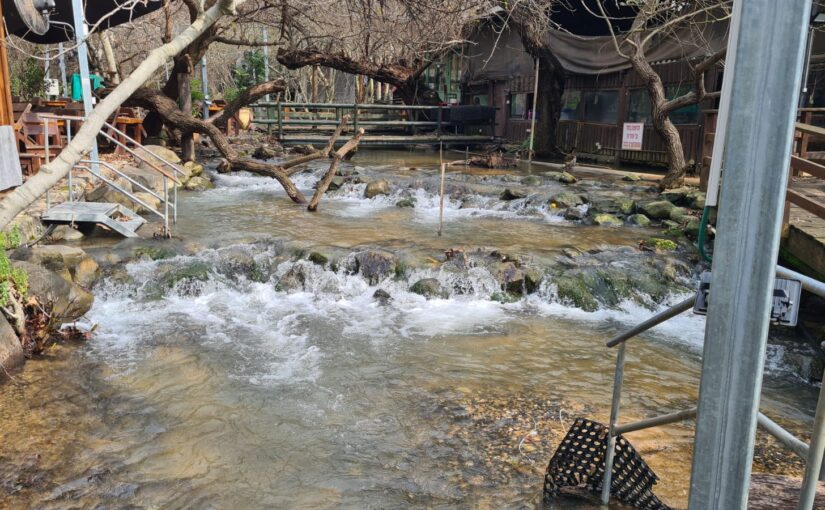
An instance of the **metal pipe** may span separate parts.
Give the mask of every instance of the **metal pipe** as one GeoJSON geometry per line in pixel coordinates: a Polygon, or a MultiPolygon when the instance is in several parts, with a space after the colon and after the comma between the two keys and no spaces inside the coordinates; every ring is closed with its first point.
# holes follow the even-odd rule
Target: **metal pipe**
{"type": "Polygon", "coordinates": [[[707,315],[689,504],[689,510],[744,509],[747,504],[759,400],[760,396],[781,226],[803,62],[805,28],[810,12],[811,0],[740,0],[734,3],[734,18],[738,26],[736,52],[724,157],[726,186],[722,188],[712,271],[713,303],[707,315]]]}
{"type": "Polygon", "coordinates": [[[778,424],[762,413],[757,414],[757,423],[763,430],[771,435],[801,458],[805,459],[808,455],[809,445],[797,438],[778,424]]]}
{"type": "Polygon", "coordinates": [[[695,295],[659,313],[643,322],[624,332],[617,335],[608,341],[606,347],[614,347],[619,344],[666,321],[692,308],[695,301],[695,295]]]}
{"type": "Polygon", "coordinates": [[[802,283],[802,288],[825,299],[825,283],[784,267],[777,265],[777,270],[776,272],[779,276],[790,279],[798,280],[802,283]]]}
{"type": "Polygon", "coordinates": [[[66,60],[64,50],[64,45],[61,41],[58,45],[59,57],[59,66],[61,79],[62,91],[64,97],[69,97],[66,64],[66,60]]]}
{"type": "Polygon", "coordinates": [[[203,56],[201,60],[201,70],[202,88],[202,92],[204,96],[203,105],[203,116],[204,120],[208,120],[210,114],[209,111],[209,107],[211,103],[209,95],[208,80],[207,57],[203,56]]]}
{"type": "Polygon", "coordinates": [[[695,417],[697,412],[697,407],[692,408],[646,419],[622,425],[617,425],[615,429],[615,434],[619,435],[646,429],[658,426],[684,421],[695,417]]]}
{"type": "Polygon", "coordinates": [[[45,157],[45,161],[47,165],[50,161],[50,148],[49,125],[49,117],[42,117],[44,125],[44,139],[45,157]]]}
{"type": "MultiPolygon", "coordinates": [[[[135,157],[143,162],[147,163],[150,167],[159,173],[164,174],[166,173],[145,158],[118,140],[104,131],[101,131],[100,134],[122,148],[135,157]]],[[[185,174],[179,169],[178,169],[170,163],[155,154],[151,151],[145,151],[148,153],[152,154],[165,163],[178,173],[185,174]]]]}
{"type": "Polygon", "coordinates": [[[821,388],[819,394],[810,444],[806,461],[806,468],[800,495],[800,499],[798,507],[799,510],[809,510],[813,509],[816,493],[818,480],[821,480],[823,456],[825,448],[825,389],[821,388]]]}
{"type": "MultiPolygon", "coordinates": [[[[72,0],[73,21],[75,38],[77,45],[77,56],[81,81],[81,87],[85,116],[88,117],[92,112],[94,107],[92,97],[92,93],[90,81],[90,73],[88,59],[88,49],[86,40],[88,36],[88,28],[85,21],[85,13],[82,0],[72,0]]],[[[94,161],[99,161],[97,140],[94,138],[91,149],[91,159],[94,161]]],[[[99,167],[93,165],[96,171],[99,167]]]]}
{"type": "Polygon", "coordinates": [[[618,433],[616,432],[617,422],[619,417],[625,360],[626,344],[622,342],[618,349],[614,379],[610,421],[609,426],[607,451],[606,451],[601,500],[602,504],[606,505],[609,503],[612,480],[612,471],[615,453],[616,437],[618,433]]]}
{"type": "MultiPolygon", "coordinates": [[[[147,150],[146,152],[170,168],[178,174],[185,175],[185,172],[172,163],[155,153],[147,150]]],[[[103,126],[110,128],[120,135],[127,141],[134,144],[139,147],[142,145],[121,131],[107,122],[105,122],[103,126]]],[[[118,143],[131,154],[142,161],[151,165],[151,163],[143,157],[138,154],[130,148],[118,140],[109,137],[110,140],[114,140],[115,143],[118,143]]],[[[100,134],[104,134],[103,130],[100,134]]]]}
{"type": "Polygon", "coordinates": [[[170,236],[169,223],[169,212],[168,189],[168,179],[165,175],[163,179],[164,205],[165,203],[164,220],[164,229],[165,227],[164,236],[170,236]]]}

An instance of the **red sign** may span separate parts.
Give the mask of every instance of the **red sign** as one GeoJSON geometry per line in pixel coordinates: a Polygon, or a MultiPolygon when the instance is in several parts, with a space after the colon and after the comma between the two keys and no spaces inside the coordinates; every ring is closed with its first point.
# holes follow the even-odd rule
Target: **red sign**
{"type": "Polygon", "coordinates": [[[624,123],[623,127],[622,144],[622,150],[642,150],[642,146],[644,130],[644,123],[624,123]]]}

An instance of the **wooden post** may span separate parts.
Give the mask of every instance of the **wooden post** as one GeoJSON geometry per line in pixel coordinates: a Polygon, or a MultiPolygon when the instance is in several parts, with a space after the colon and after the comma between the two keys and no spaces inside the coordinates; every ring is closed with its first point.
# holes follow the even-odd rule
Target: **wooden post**
{"type": "MultiPolygon", "coordinates": [[[[0,125],[12,125],[15,121],[13,113],[13,109],[10,86],[10,71],[9,67],[5,39],[6,41],[5,24],[0,22],[0,86],[3,90],[0,90],[0,116],[0,125]]],[[[2,20],[2,5],[0,5],[0,21],[2,20]]]]}
{"type": "Polygon", "coordinates": [[[279,139],[282,143],[284,138],[283,131],[283,107],[281,102],[279,100],[277,109],[278,117],[278,133],[279,139]]]}

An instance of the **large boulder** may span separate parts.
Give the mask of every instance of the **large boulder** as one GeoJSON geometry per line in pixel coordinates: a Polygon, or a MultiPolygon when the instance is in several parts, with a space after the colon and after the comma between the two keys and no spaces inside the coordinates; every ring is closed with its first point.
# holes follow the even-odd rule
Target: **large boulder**
{"type": "Polygon", "coordinates": [[[642,214],[634,214],[627,217],[627,223],[631,225],[643,227],[649,226],[651,222],[649,218],[642,214]]]}
{"type": "Polygon", "coordinates": [[[187,173],[188,177],[194,177],[202,175],[204,171],[204,168],[202,164],[197,163],[193,161],[186,161],[182,166],[183,171],[187,173]]]}
{"type": "Polygon", "coordinates": [[[513,200],[520,199],[527,197],[527,193],[525,190],[521,190],[509,188],[506,188],[500,195],[500,199],[507,201],[513,200]]]}
{"type": "MultiPolygon", "coordinates": [[[[121,169],[121,172],[136,182],[148,189],[159,193],[163,193],[164,183],[164,178],[161,173],[145,167],[135,167],[127,166],[121,169]]],[[[132,185],[132,189],[135,191],[145,191],[138,186],[132,185]]],[[[170,190],[171,188],[172,182],[170,182],[170,190]]]]}
{"type": "Polygon", "coordinates": [[[85,251],[78,247],[63,245],[44,245],[30,248],[20,248],[11,254],[12,259],[24,261],[41,266],[60,275],[67,281],[75,283],[84,288],[91,288],[100,276],[100,267],[85,251]]]}
{"type": "MultiPolygon", "coordinates": [[[[6,370],[22,365],[25,360],[21,344],[15,332],[4,316],[0,313],[0,364],[6,370]]],[[[5,373],[0,371],[0,382],[5,378],[5,373]]]]}
{"type": "Polygon", "coordinates": [[[622,226],[622,221],[616,217],[612,215],[608,214],[598,214],[593,218],[593,222],[597,225],[604,226],[622,226]]]}
{"type": "Polygon", "coordinates": [[[187,180],[184,186],[185,189],[191,191],[203,191],[211,189],[215,187],[213,183],[207,178],[202,176],[195,176],[187,180]]]}
{"type": "MultiPolygon", "coordinates": [[[[138,192],[134,194],[136,197],[156,211],[162,212],[163,202],[152,194],[145,192],[138,192]]],[[[139,214],[151,214],[151,211],[145,206],[135,202],[135,211],[139,214]]]]}
{"type": "Polygon", "coordinates": [[[11,265],[15,268],[24,270],[28,274],[29,296],[35,297],[43,304],[52,306],[51,312],[53,317],[62,323],[70,323],[76,321],[89,311],[94,301],[93,295],[75,284],[68,281],[55,272],[38,265],[26,261],[14,260],[11,265]]]}
{"type": "MultiPolygon", "coordinates": [[[[115,203],[130,208],[134,206],[133,202],[124,194],[105,183],[101,182],[93,189],[86,193],[86,200],[90,202],[115,203]]],[[[114,179],[114,183],[120,188],[128,192],[132,192],[132,185],[128,180],[119,177],[114,179]]]]}
{"type": "Polygon", "coordinates": [[[649,217],[655,219],[669,219],[671,211],[675,208],[674,204],[666,200],[661,200],[640,204],[638,207],[640,211],[649,217]]]}
{"type": "MultiPolygon", "coordinates": [[[[181,160],[174,151],[162,146],[154,145],[147,145],[141,148],[140,148],[135,151],[138,155],[156,165],[162,164],[159,160],[147,152],[150,152],[160,157],[173,164],[179,164],[181,160]]],[[[140,159],[136,158],[138,167],[145,168],[151,171],[151,167],[145,162],[140,159]]]]}
{"type": "Polygon", "coordinates": [[[375,180],[377,181],[372,181],[367,184],[364,194],[365,198],[372,198],[379,195],[390,195],[390,188],[389,183],[385,180],[375,180]]]}

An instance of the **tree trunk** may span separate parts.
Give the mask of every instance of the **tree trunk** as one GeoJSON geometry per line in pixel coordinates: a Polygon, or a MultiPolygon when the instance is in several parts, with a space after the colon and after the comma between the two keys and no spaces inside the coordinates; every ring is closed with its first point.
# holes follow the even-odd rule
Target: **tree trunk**
{"type": "Polygon", "coordinates": [[[120,84],[120,76],[116,60],[112,46],[109,32],[105,31],[101,33],[101,40],[108,70],[108,77],[112,84],[116,86],[120,84]]]}
{"type": "MultiPolygon", "coordinates": [[[[181,111],[186,113],[192,116],[191,78],[190,66],[185,63],[180,63],[177,67],[182,67],[186,69],[179,69],[177,74],[178,90],[178,105],[181,111]]],[[[181,159],[184,161],[195,161],[196,157],[195,152],[195,146],[193,133],[191,131],[182,133],[180,147],[181,145],[181,159]]]]}
{"type": "Polygon", "coordinates": [[[192,23],[189,27],[171,41],[150,52],[146,59],[139,65],[135,71],[99,103],[73,139],[53,161],[41,167],[40,171],[29,179],[0,202],[0,228],[5,228],[13,218],[60,181],[81,159],[83,155],[89,148],[107,120],[125,100],[154,74],[169,59],[181,52],[225,14],[234,14],[235,6],[241,4],[247,0],[220,0],[192,23]]]}
{"type": "Polygon", "coordinates": [[[682,142],[678,131],[669,118],[670,111],[664,108],[668,100],[662,80],[642,54],[638,52],[629,59],[633,67],[645,83],[649,94],[652,110],[652,119],[654,128],[664,141],[668,155],[668,171],[659,184],[660,189],[667,189],[681,185],[687,169],[682,142]]]}
{"type": "Polygon", "coordinates": [[[562,96],[564,89],[564,78],[557,73],[551,62],[540,57],[539,70],[539,95],[537,103],[536,122],[536,132],[534,138],[534,152],[540,156],[558,156],[560,152],[557,145],[557,130],[562,104],[562,96]]]}

